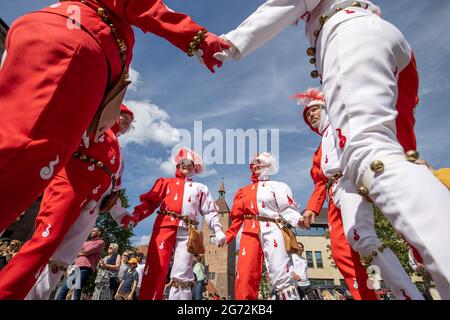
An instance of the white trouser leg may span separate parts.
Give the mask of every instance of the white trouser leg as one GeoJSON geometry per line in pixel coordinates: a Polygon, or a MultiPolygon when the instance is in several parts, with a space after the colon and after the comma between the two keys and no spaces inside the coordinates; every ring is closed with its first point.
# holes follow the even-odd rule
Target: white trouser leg
{"type": "Polygon", "coordinates": [[[351,182],[343,177],[338,186],[334,198],[336,204],[341,210],[344,231],[349,242],[353,249],[363,256],[373,258],[371,265],[376,266],[386,284],[398,299],[407,299],[408,297],[414,300],[425,300],[419,291],[403,268],[395,254],[389,249],[383,247],[375,231],[372,206],[359,195],[351,182]]]}
{"type": "Polygon", "coordinates": [[[176,285],[177,282],[181,283],[181,286],[173,285],[170,290],[169,300],[192,300],[192,287],[187,285],[190,283],[193,283],[195,278],[194,277],[192,263],[193,259],[193,255],[187,251],[188,236],[188,232],[186,228],[180,227],[179,226],[177,234],[177,240],[175,246],[174,261],[170,276],[176,285]]]}
{"type": "MultiPolygon", "coordinates": [[[[323,73],[324,88],[332,126],[336,132],[341,131],[340,139],[341,143],[346,139],[345,146],[338,152],[341,163],[352,183],[359,187],[362,182],[364,174],[372,162],[393,155],[403,155],[403,150],[396,137],[397,97],[397,72],[408,65],[412,51],[403,36],[394,26],[380,19],[377,24],[368,23],[367,18],[359,18],[341,24],[330,36],[323,55],[323,73]]],[[[376,176],[369,189],[370,197],[391,222],[395,229],[403,235],[409,243],[418,249],[424,259],[426,268],[430,271],[442,296],[450,299],[450,252],[446,247],[450,240],[450,216],[448,212],[450,205],[450,194],[426,168],[402,161],[388,166],[383,173],[376,176]]]]}
{"type": "Polygon", "coordinates": [[[272,283],[272,287],[276,289],[280,299],[289,300],[299,300],[299,296],[296,287],[296,283],[293,277],[292,261],[286,251],[283,237],[281,231],[272,223],[270,228],[261,228],[260,237],[267,268],[272,283]]]}
{"type": "Polygon", "coordinates": [[[81,212],[78,218],[69,230],[65,237],[52,256],[51,261],[44,269],[41,273],[35,284],[27,295],[26,300],[48,300],[52,292],[60,280],[64,272],[58,269],[58,266],[67,266],[73,263],[84,243],[87,239],[98,217],[98,207],[96,201],[91,201],[81,212]]]}

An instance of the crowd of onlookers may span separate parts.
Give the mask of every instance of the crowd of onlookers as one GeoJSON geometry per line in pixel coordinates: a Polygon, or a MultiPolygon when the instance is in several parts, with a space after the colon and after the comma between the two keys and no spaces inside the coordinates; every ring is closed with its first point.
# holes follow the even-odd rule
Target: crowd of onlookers
{"type": "Polygon", "coordinates": [[[7,264],[18,252],[22,246],[23,244],[22,242],[17,240],[1,239],[0,242],[0,270],[2,270],[7,264]]]}

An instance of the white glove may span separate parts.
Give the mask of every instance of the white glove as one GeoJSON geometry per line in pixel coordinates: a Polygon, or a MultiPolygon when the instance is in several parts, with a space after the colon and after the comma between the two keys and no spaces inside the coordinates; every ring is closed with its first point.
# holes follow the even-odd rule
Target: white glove
{"type": "Polygon", "coordinates": [[[221,230],[215,233],[215,244],[220,247],[224,246],[226,242],[226,237],[222,230],[221,230]]]}
{"type": "Polygon", "coordinates": [[[224,35],[220,35],[222,36],[218,37],[226,41],[230,46],[230,48],[214,54],[213,57],[214,58],[220,61],[224,62],[232,59],[237,50],[237,49],[224,35]]]}
{"type": "Polygon", "coordinates": [[[113,214],[112,215],[110,211],[110,213],[111,217],[116,221],[119,226],[122,226],[122,219],[127,216],[132,216],[132,214],[126,210],[124,210],[121,214],[117,215],[113,214]]]}

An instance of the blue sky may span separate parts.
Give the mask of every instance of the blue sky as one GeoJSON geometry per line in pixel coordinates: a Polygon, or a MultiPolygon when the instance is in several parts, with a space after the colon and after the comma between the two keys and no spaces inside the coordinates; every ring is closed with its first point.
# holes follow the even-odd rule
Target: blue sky
{"type": "MultiPolygon", "coordinates": [[[[194,121],[203,121],[204,130],[214,128],[223,132],[227,129],[280,129],[280,172],[274,179],[286,182],[291,186],[298,201],[303,208],[312,190],[312,183],[309,176],[312,152],[318,147],[319,138],[306,129],[297,107],[288,97],[292,94],[319,83],[309,77],[311,67],[305,54],[307,46],[302,25],[288,28],[268,45],[240,62],[229,62],[215,74],[211,74],[193,58],[189,58],[165,40],[136,29],[136,43],[132,67],[137,78],[133,89],[128,92],[126,99],[139,116],[135,131],[124,142],[123,152],[126,163],[124,183],[132,206],[137,204],[139,195],[147,191],[158,177],[167,175],[167,161],[177,136],[177,129],[193,130],[194,121]]],[[[421,104],[416,113],[417,123],[416,128],[419,152],[437,168],[449,165],[450,147],[450,129],[447,110],[450,99],[450,31],[450,4],[448,0],[419,1],[407,0],[380,0],[374,2],[380,6],[386,19],[392,22],[405,34],[415,51],[421,78],[420,96],[421,104]]],[[[234,28],[261,4],[263,0],[225,0],[195,0],[189,1],[167,0],[166,4],[173,9],[191,15],[195,21],[218,34],[225,33],[234,28]]],[[[198,180],[208,185],[214,195],[219,186],[221,177],[225,177],[226,197],[230,207],[235,190],[249,182],[248,165],[210,165],[208,169],[209,175],[198,180]]],[[[9,24],[22,14],[49,5],[52,1],[0,0],[0,17],[9,24]]],[[[135,230],[137,243],[146,240],[151,231],[154,220],[153,216],[140,224],[135,230]]]]}

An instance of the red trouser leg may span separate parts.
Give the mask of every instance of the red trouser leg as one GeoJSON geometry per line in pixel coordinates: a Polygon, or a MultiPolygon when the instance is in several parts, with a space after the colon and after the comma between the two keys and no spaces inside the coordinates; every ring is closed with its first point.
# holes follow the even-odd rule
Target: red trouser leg
{"type": "Polygon", "coordinates": [[[149,252],[146,262],[139,296],[139,300],[162,300],[169,266],[170,260],[176,240],[177,231],[178,227],[163,227],[153,231],[149,244],[148,252],[149,252]]]}
{"type": "Polygon", "coordinates": [[[240,245],[237,267],[235,289],[235,300],[258,300],[258,294],[262,273],[263,252],[261,246],[259,236],[254,234],[242,233],[240,245]]]}
{"type": "Polygon", "coordinates": [[[7,299],[24,299],[34,284],[42,269],[48,262],[54,252],[57,248],[72,225],[78,217],[82,208],[89,200],[89,194],[73,188],[71,182],[59,173],[52,181],[45,191],[43,197],[40,210],[36,220],[35,231],[32,237],[21,249],[17,255],[13,257],[9,263],[0,273],[0,300],[7,299]]]}
{"type": "Polygon", "coordinates": [[[355,300],[377,300],[375,292],[367,287],[368,279],[368,275],[366,270],[361,263],[359,254],[353,250],[345,236],[342,221],[341,213],[332,200],[330,200],[328,218],[330,226],[330,231],[331,253],[336,265],[343,276],[348,289],[355,300]]]}
{"type": "Polygon", "coordinates": [[[77,29],[69,30],[66,25],[66,19],[56,15],[41,13],[32,13],[17,20],[9,31],[6,45],[8,54],[0,74],[0,191],[2,198],[9,200],[0,202],[0,231],[7,226],[36,200],[57,172],[62,169],[78,145],[83,134],[100,104],[105,91],[108,75],[106,59],[100,47],[86,32],[77,29]]]}

